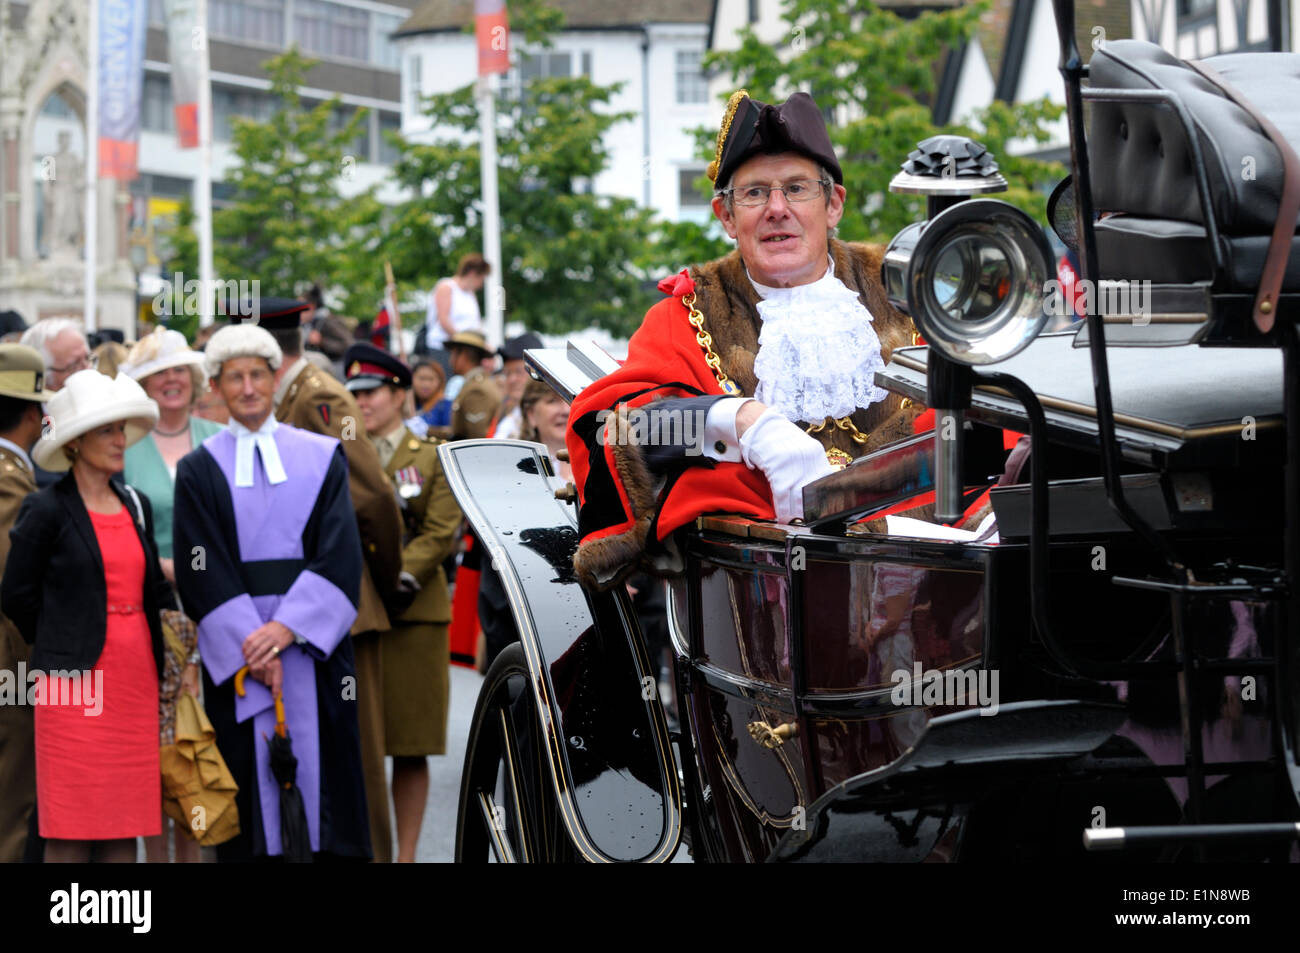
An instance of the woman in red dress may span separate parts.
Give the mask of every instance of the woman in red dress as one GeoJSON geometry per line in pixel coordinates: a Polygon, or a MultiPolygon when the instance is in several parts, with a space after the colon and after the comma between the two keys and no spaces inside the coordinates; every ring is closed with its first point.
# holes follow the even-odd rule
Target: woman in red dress
{"type": "Polygon", "coordinates": [[[26,498],[11,534],[12,547],[0,591],[4,610],[32,646],[31,670],[46,679],[35,710],[37,812],[47,862],[134,862],[137,837],[160,833],[160,776],[157,714],[163,640],[157,614],[168,591],[158,563],[147,499],[110,481],[124,467],[124,448],[149,432],[157,418],[157,406],[130,377],[109,378],[89,369],[73,375],[47,405],[52,421],[33,451],[34,462],[47,469],[70,471],[56,484],[26,498]]]}

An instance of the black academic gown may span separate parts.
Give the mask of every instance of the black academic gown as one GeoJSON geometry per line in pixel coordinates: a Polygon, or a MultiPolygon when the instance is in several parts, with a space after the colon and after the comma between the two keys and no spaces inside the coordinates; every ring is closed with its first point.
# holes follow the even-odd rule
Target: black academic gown
{"type": "MultiPolygon", "coordinates": [[[[309,644],[297,646],[314,660],[316,712],[319,728],[319,858],[370,859],[371,849],[361,762],[352,643],[345,631],[355,617],[362,563],[360,543],[348,490],[346,461],[336,441],[322,479],[306,477],[294,485],[296,495],[316,483],[320,487],[301,534],[301,558],[244,559],[239,540],[257,538],[261,547],[279,531],[277,512],[236,512],[232,497],[232,458],[219,452],[233,437],[223,431],[183,458],[178,466],[175,491],[174,540],[176,583],[188,615],[199,623],[201,647],[206,627],[243,602],[245,594],[264,607],[268,597],[288,594],[303,573],[313,573],[344,594],[351,604],[351,616],[333,609],[344,634],[327,656],[309,644]]],[[[218,746],[240,788],[237,802],[242,835],[217,848],[220,861],[243,861],[267,856],[267,844],[254,748],[267,742],[255,736],[253,719],[238,722],[231,669],[239,662],[205,656],[203,667],[206,709],[216,732],[218,746]]],[[[305,465],[294,441],[327,439],[285,426],[275,435],[292,481],[298,481],[305,465]]],[[[298,617],[303,624],[289,627],[299,635],[320,621],[298,617]]],[[[266,478],[259,455],[255,468],[258,481],[266,478]]],[[[332,610],[323,602],[321,614],[332,610]]]]}

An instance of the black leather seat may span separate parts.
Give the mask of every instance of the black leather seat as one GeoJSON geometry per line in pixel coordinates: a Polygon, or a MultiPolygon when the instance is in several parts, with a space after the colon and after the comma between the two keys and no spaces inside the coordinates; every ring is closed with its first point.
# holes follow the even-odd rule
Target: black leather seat
{"type": "MultiPolygon", "coordinates": [[[[1105,216],[1096,229],[1100,274],[1107,278],[1181,284],[1213,278],[1213,259],[1193,170],[1192,154],[1184,128],[1173,110],[1148,104],[1093,102],[1089,136],[1094,205],[1105,216]]],[[[1262,269],[1284,182],[1280,155],[1251,117],[1196,71],[1155,44],[1128,40],[1106,43],[1091,58],[1090,84],[1093,88],[1166,89],[1178,95],[1191,117],[1205,166],[1224,263],[1223,290],[1253,291],[1262,269]]],[[[1251,100],[1278,128],[1294,148],[1300,148],[1300,53],[1245,53],[1213,57],[1206,62],[1251,100]]],[[[1300,291],[1300,240],[1294,238],[1283,289],[1300,291]]]]}

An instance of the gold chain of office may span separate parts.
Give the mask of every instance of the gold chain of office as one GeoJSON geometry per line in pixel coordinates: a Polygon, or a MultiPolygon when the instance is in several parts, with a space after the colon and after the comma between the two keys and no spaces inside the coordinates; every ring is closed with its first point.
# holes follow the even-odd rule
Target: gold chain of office
{"type": "MultiPolygon", "coordinates": [[[[703,351],[706,363],[714,373],[724,393],[730,396],[741,396],[741,389],[722,371],[720,358],[713,349],[712,335],[703,328],[703,314],[695,307],[696,297],[694,291],[682,296],[682,302],[688,311],[688,321],[696,331],[696,341],[703,351]]],[[[859,431],[848,416],[840,418],[827,417],[823,422],[807,427],[807,433],[813,434],[833,427],[848,432],[855,443],[865,445],[869,439],[859,431]]],[[[847,466],[852,458],[842,450],[828,447],[826,454],[829,464],[838,469],[847,466]]]]}

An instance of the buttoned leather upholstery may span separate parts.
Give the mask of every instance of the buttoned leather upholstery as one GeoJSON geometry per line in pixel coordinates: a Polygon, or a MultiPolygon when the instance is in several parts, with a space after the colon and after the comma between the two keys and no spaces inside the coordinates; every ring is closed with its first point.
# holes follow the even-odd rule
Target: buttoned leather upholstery
{"type": "MultiPolygon", "coordinates": [[[[1097,236],[1100,272],[1106,278],[1183,282],[1211,279],[1213,269],[1187,136],[1175,112],[1149,103],[1092,103],[1089,138],[1094,206],[1100,213],[1121,212],[1098,223],[1097,236]]],[[[1165,89],[1177,94],[1191,115],[1204,162],[1225,261],[1225,285],[1236,290],[1252,289],[1261,271],[1282,192],[1283,172],[1280,154],[1249,115],[1195,70],[1155,44],[1128,40],[1109,42],[1095,52],[1089,68],[1092,88],[1165,89]]],[[[1245,53],[1213,57],[1206,61],[1269,118],[1296,149],[1300,147],[1300,53],[1245,53]]],[[[1295,240],[1283,289],[1300,290],[1300,241],[1295,240]]]]}

